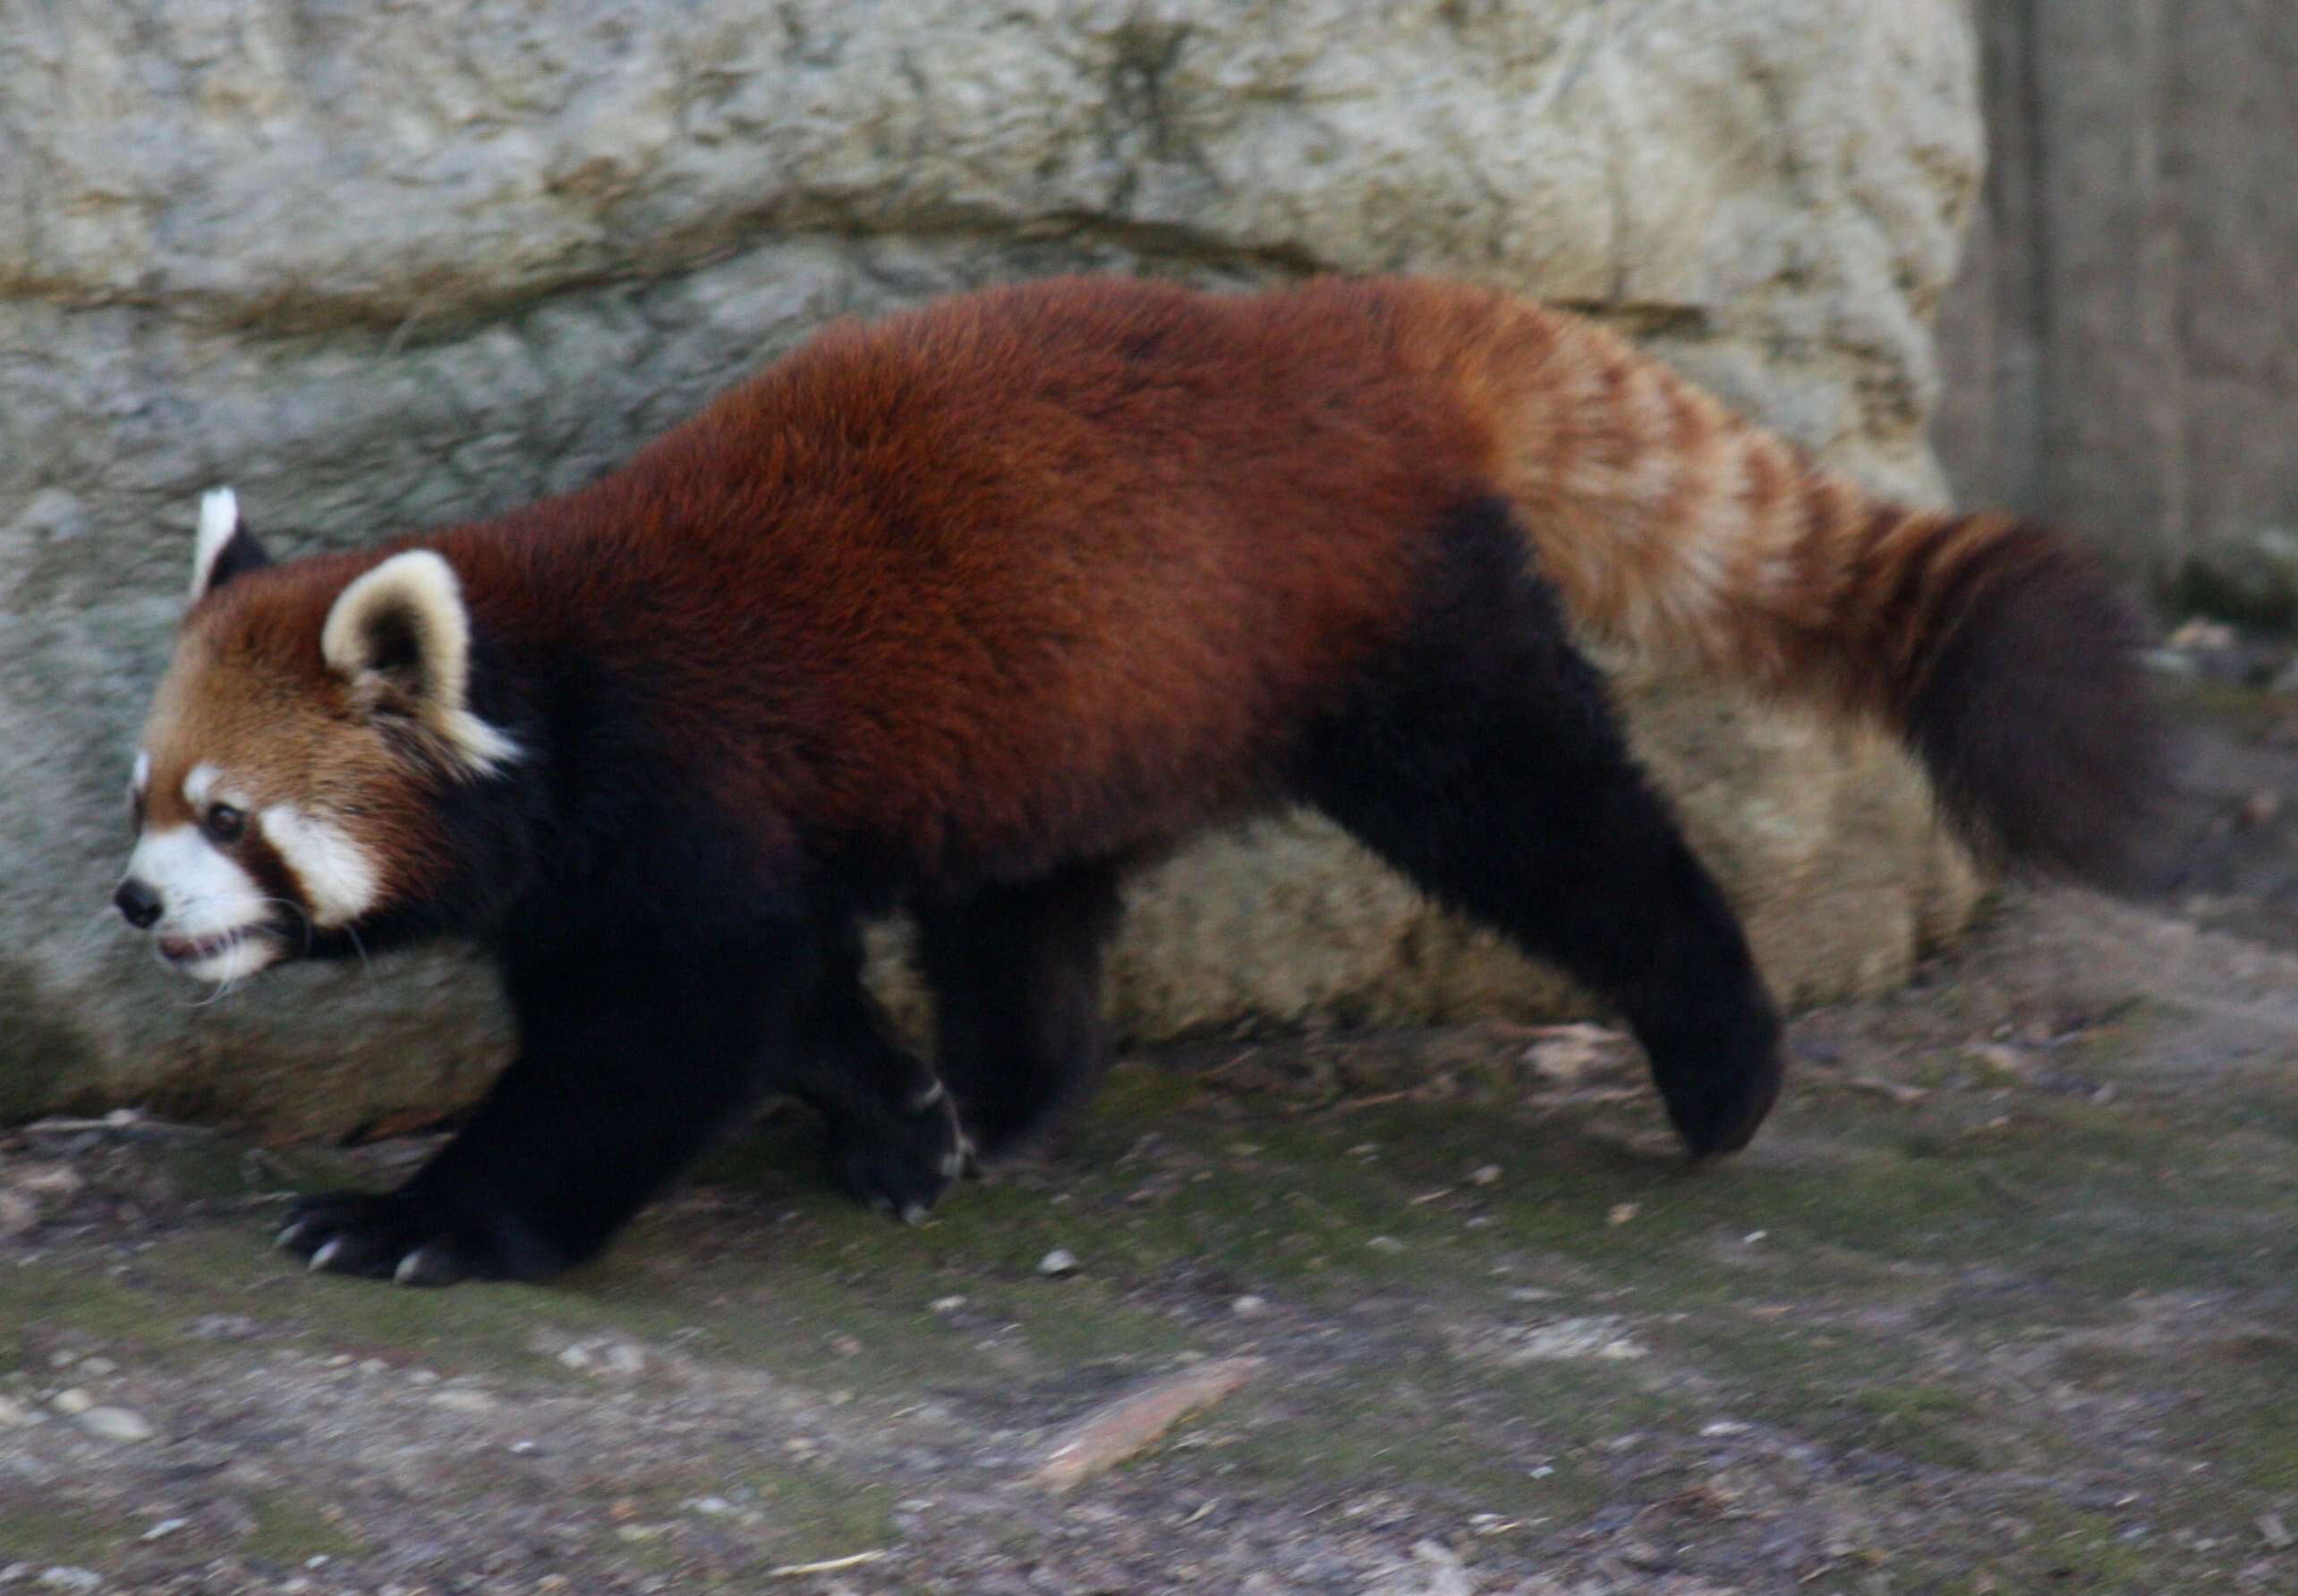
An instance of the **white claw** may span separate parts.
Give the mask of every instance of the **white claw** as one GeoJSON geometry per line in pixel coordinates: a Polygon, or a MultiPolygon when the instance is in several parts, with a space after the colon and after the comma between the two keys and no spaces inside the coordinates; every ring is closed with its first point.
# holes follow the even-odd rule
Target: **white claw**
{"type": "Polygon", "coordinates": [[[435,1277],[433,1256],[429,1248],[418,1247],[404,1255],[394,1270],[394,1283],[400,1285],[413,1285],[429,1284],[435,1277]]]}
{"type": "Polygon", "coordinates": [[[298,1219],[285,1226],[277,1234],[275,1244],[283,1249],[292,1249],[310,1221],[298,1219]]]}
{"type": "Polygon", "coordinates": [[[343,1238],[336,1237],[327,1242],[311,1256],[307,1267],[311,1271],[317,1272],[326,1270],[343,1248],[343,1238]]]}

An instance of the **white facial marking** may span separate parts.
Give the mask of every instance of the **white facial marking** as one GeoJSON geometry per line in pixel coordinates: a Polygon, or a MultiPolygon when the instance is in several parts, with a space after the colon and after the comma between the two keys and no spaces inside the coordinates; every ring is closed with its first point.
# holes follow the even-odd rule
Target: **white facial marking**
{"type": "Polygon", "coordinates": [[[291,804],[278,804],[261,811],[258,820],[263,834],[300,882],[314,924],[335,928],[356,920],[374,905],[379,895],[379,872],[373,857],[337,824],[306,814],[291,804]]]}
{"type": "Polygon", "coordinates": [[[202,763],[193,767],[185,776],[182,789],[184,799],[195,811],[205,810],[220,774],[213,765],[202,763]]]}
{"type": "Polygon", "coordinates": [[[151,928],[157,943],[174,967],[197,979],[221,983],[255,972],[280,956],[277,941],[260,929],[272,921],[271,904],[254,879],[191,825],[179,825],[157,831],[147,831],[139,840],[128,861],[127,874],[156,889],[163,907],[162,918],[151,928]]]}
{"type": "Polygon", "coordinates": [[[209,491],[201,498],[190,596],[196,601],[206,590],[217,559],[239,528],[239,513],[234,492],[227,487],[209,491]]]}
{"type": "Polygon", "coordinates": [[[131,785],[132,792],[140,797],[148,791],[150,771],[150,759],[148,751],[140,750],[137,753],[132,769],[131,785]]]}

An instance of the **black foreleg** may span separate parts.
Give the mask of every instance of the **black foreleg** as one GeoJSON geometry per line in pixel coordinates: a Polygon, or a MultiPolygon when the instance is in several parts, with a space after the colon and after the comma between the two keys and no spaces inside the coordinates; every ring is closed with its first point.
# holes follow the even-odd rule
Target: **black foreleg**
{"type": "Polygon", "coordinates": [[[633,1214],[730,1123],[759,1085],[761,1051],[787,1048],[796,996],[812,981],[816,955],[795,930],[769,947],[656,950],[631,947],[506,959],[506,983],[519,1028],[519,1052],[466,1126],[404,1185],[390,1194],[339,1193],[303,1200],[294,1210],[281,1243],[323,1269],[441,1285],[461,1278],[539,1279],[593,1256],[633,1214]]]}

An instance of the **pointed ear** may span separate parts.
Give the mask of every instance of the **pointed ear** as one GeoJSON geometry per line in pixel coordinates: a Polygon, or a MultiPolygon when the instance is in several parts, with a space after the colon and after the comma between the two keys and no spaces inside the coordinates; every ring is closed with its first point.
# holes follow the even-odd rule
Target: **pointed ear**
{"type": "Polygon", "coordinates": [[[472,627],[455,571],[443,557],[430,549],[413,549],[393,556],[352,582],[336,598],[323,624],[319,644],[326,665],[349,683],[358,701],[372,715],[413,733],[430,753],[467,775],[484,775],[517,757],[517,748],[507,736],[470,710],[468,701],[472,627]]]}
{"type": "Polygon", "coordinates": [[[269,557],[248,531],[241,517],[234,491],[221,487],[202,496],[189,598],[194,603],[236,575],[272,564],[269,557]]]}

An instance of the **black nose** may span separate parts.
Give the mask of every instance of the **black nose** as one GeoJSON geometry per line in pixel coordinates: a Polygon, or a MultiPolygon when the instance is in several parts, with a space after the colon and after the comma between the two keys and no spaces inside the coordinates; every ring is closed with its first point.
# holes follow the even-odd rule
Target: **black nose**
{"type": "Polygon", "coordinates": [[[149,929],[162,916],[163,905],[156,891],[139,879],[130,878],[123,882],[114,895],[113,902],[130,924],[139,929],[149,929]]]}

